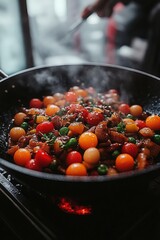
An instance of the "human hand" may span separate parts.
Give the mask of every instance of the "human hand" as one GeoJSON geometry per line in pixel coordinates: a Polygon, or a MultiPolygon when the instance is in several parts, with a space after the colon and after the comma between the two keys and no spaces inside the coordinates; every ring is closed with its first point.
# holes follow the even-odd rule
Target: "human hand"
{"type": "Polygon", "coordinates": [[[81,15],[83,19],[85,19],[89,16],[87,15],[91,15],[91,13],[95,12],[100,17],[110,17],[112,15],[113,9],[117,2],[120,2],[117,0],[95,0],[97,1],[92,4],[93,5],[88,6],[83,10],[81,15]]]}

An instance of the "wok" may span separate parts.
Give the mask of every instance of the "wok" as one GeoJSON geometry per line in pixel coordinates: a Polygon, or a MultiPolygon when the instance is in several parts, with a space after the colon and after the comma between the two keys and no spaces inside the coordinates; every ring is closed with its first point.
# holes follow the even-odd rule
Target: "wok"
{"type": "Polygon", "coordinates": [[[43,193],[53,194],[90,197],[96,199],[108,198],[110,195],[115,196],[116,194],[120,196],[123,193],[129,194],[130,192],[135,195],[141,192],[142,193],[147,192],[150,185],[154,188],[152,183],[160,176],[160,164],[155,165],[140,171],[132,171],[114,176],[106,176],[74,177],[39,172],[30,170],[16,165],[7,160],[6,149],[7,151],[7,141],[9,128],[13,115],[21,104],[26,105],[32,97],[39,97],[56,92],[60,92],[68,90],[72,85],[84,86],[88,87],[91,86],[96,87],[97,91],[102,91],[113,88],[117,89],[121,94],[122,100],[130,104],[136,103],[142,105],[145,111],[152,113],[160,113],[160,100],[159,96],[160,90],[160,79],[156,77],[138,70],[134,70],[129,68],[111,65],[103,65],[86,63],[82,65],[78,64],[69,65],[49,66],[36,67],[25,70],[4,78],[0,82],[0,165],[10,173],[21,183],[43,193]]]}

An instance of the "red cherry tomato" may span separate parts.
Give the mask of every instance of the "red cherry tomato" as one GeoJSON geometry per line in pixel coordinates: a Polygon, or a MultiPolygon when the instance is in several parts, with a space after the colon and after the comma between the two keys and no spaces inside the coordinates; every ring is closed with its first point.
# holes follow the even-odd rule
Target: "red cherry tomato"
{"type": "Polygon", "coordinates": [[[123,145],[122,149],[122,153],[126,153],[130,155],[135,158],[137,156],[138,152],[138,146],[136,144],[132,143],[127,143],[123,145]]]}
{"type": "Polygon", "coordinates": [[[66,101],[72,103],[72,102],[76,102],[77,100],[77,96],[75,92],[72,92],[70,91],[66,93],[65,96],[66,101]]]}
{"type": "Polygon", "coordinates": [[[30,108],[42,108],[43,104],[43,103],[40,99],[36,98],[34,98],[30,100],[29,105],[30,108]]]}
{"type": "Polygon", "coordinates": [[[68,166],[69,165],[73,163],[81,163],[82,161],[82,155],[77,151],[72,151],[68,153],[66,158],[66,162],[68,166]]]}
{"type": "Polygon", "coordinates": [[[124,104],[124,103],[119,106],[119,111],[125,114],[129,114],[130,112],[130,106],[128,104],[124,104]]]}
{"type": "Polygon", "coordinates": [[[81,105],[79,104],[70,104],[69,109],[70,114],[72,111],[74,113],[75,112],[82,115],[83,118],[86,119],[88,115],[89,111],[88,113],[88,110],[81,105]]]}
{"type": "Polygon", "coordinates": [[[40,149],[36,152],[35,159],[39,164],[40,166],[45,167],[49,166],[50,162],[51,164],[52,158],[47,152],[46,152],[41,149],[40,149]]]}
{"type": "Polygon", "coordinates": [[[103,114],[101,112],[93,111],[94,112],[89,112],[87,118],[87,123],[93,126],[97,125],[97,124],[103,120],[104,118],[103,114]]]}
{"type": "Polygon", "coordinates": [[[45,121],[37,125],[36,129],[36,133],[40,133],[44,134],[47,133],[52,132],[53,128],[54,128],[53,123],[48,121],[45,121]]]}
{"type": "Polygon", "coordinates": [[[36,159],[32,159],[28,161],[25,165],[25,167],[31,170],[40,171],[42,171],[42,168],[38,161],[36,159]]]}
{"type": "Polygon", "coordinates": [[[146,123],[142,120],[137,120],[139,119],[135,120],[135,124],[140,128],[138,129],[141,129],[145,127],[146,127],[146,123]]]}

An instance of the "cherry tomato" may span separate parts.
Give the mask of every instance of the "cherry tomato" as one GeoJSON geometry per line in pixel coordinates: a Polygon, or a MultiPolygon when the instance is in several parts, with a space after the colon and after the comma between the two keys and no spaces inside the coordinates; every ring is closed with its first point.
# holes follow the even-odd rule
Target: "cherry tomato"
{"type": "Polygon", "coordinates": [[[83,115],[82,116],[86,121],[86,119],[88,115],[89,111],[81,105],[79,104],[72,104],[74,103],[70,104],[69,109],[69,114],[71,112],[75,112],[81,114],[79,115],[83,115]]]}
{"type": "Polygon", "coordinates": [[[52,161],[52,157],[46,152],[41,149],[40,149],[36,152],[35,159],[40,165],[40,166],[45,167],[49,166],[49,165],[52,161]]]}
{"type": "Polygon", "coordinates": [[[26,118],[26,114],[22,112],[17,112],[19,113],[15,114],[14,119],[14,124],[18,126],[20,126],[24,121],[25,116],[26,118]]]}
{"type": "Polygon", "coordinates": [[[93,147],[86,149],[83,156],[83,160],[87,163],[93,165],[95,165],[99,162],[100,158],[100,153],[98,149],[94,147],[93,147]]]}
{"type": "Polygon", "coordinates": [[[146,126],[152,129],[153,130],[160,130],[160,117],[157,115],[152,115],[147,117],[145,123],[146,121],[146,126]]]}
{"type": "Polygon", "coordinates": [[[77,89],[75,92],[78,97],[83,97],[83,98],[87,96],[88,94],[86,90],[82,89],[77,89]]]}
{"type": "Polygon", "coordinates": [[[44,107],[47,107],[47,105],[52,104],[56,103],[55,102],[55,98],[52,96],[45,96],[43,100],[44,107]]]}
{"type": "Polygon", "coordinates": [[[68,153],[66,158],[66,162],[68,166],[69,165],[73,163],[81,163],[82,161],[82,155],[77,151],[72,151],[68,153]]]}
{"type": "Polygon", "coordinates": [[[73,163],[71,164],[70,164],[66,170],[66,175],[75,176],[87,176],[88,174],[87,175],[87,170],[85,166],[81,163],[73,163]]]}
{"type": "Polygon", "coordinates": [[[31,158],[31,156],[30,151],[25,148],[19,148],[14,154],[13,158],[15,163],[18,165],[22,166],[26,166],[25,165],[31,158]]]}
{"type": "Polygon", "coordinates": [[[40,171],[42,171],[42,167],[40,166],[39,162],[34,159],[30,159],[30,160],[26,162],[25,167],[31,170],[40,171]]]}
{"type": "Polygon", "coordinates": [[[146,128],[146,124],[145,121],[136,119],[135,122],[135,123],[139,128],[140,129],[144,128],[145,126],[146,128]]]}
{"type": "Polygon", "coordinates": [[[24,129],[20,127],[15,127],[11,128],[11,129],[9,133],[10,136],[13,141],[18,141],[20,137],[27,135],[26,134],[26,133],[24,129]]]}
{"type": "Polygon", "coordinates": [[[38,98],[34,98],[30,100],[29,105],[30,108],[42,108],[43,104],[43,102],[38,98]]]}
{"type": "Polygon", "coordinates": [[[138,146],[136,144],[132,143],[127,143],[123,145],[122,148],[122,153],[127,153],[131,155],[131,156],[135,158],[137,156],[138,152],[138,146]]]}
{"type": "Polygon", "coordinates": [[[139,105],[132,105],[130,108],[130,114],[135,117],[137,117],[141,115],[143,111],[142,107],[139,105]]]}
{"type": "Polygon", "coordinates": [[[104,119],[104,115],[100,112],[94,111],[93,112],[89,112],[87,118],[87,123],[93,126],[95,126],[96,125],[104,119]]]}
{"type": "Polygon", "coordinates": [[[76,102],[77,100],[77,96],[75,92],[72,92],[70,91],[66,93],[65,96],[66,101],[72,103],[72,102],[76,102]]]}
{"type": "Polygon", "coordinates": [[[60,108],[57,106],[53,104],[49,104],[49,106],[48,104],[45,110],[45,113],[49,116],[55,115],[56,113],[60,111],[60,108]]]}
{"type": "Polygon", "coordinates": [[[115,164],[116,168],[119,172],[123,172],[131,170],[134,168],[134,160],[132,156],[126,153],[123,153],[119,155],[116,159],[115,164]]]}
{"type": "Polygon", "coordinates": [[[85,150],[91,147],[96,147],[98,143],[98,139],[96,135],[94,133],[90,132],[85,132],[81,134],[79,138],[79,144],[81,148],[85,150]]]}
{"type": "Polygon", "coordinates": [[[71,130],[74,134],[79,134],[83,133],[84,129],[84,127],[85,127],[83,123],[79,122],[75,122],[71,123],[68,127],[70,131],[71,130]]]}
{"type": "Polygon", "coordinates": [[[45,134],[51,132],[52,132],[53,128],[54,128],[53,123],[48,121],[45,121],[37,125],[36,129],[36,133],[40,133],[45,134]]]}
{"type": "Polygon", "coordinates": [[[119,111],[125,114],[131,113],[130,112],[130,106],[127,104],[124,103],[119,106],[119,111]]]}

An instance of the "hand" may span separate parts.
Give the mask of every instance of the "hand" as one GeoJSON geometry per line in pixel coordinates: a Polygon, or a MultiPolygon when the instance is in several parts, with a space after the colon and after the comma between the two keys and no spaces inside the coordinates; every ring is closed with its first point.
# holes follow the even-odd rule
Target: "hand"
{"type": "Polygon", "coordinates": [[[117,2],[119,2],[119,0],[96,0],[96,2],[91,5],[86,7],[82,12],[82,18],[86,19],[90,14],[91,16],[91,13],[95,12],[100,17],[110,17],[112,15],[113,9],[117,2]]]}

